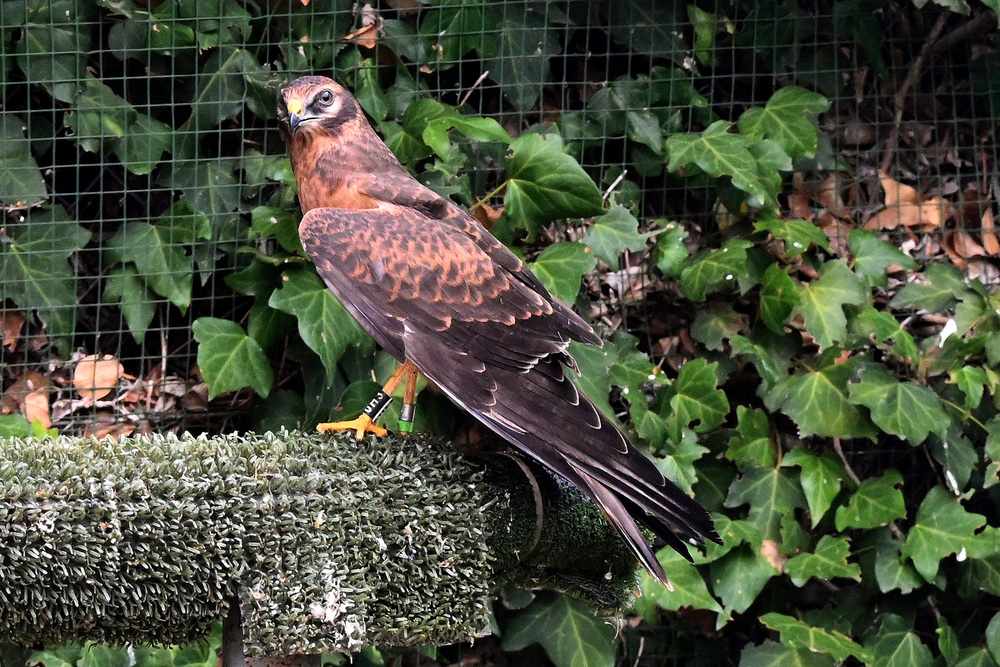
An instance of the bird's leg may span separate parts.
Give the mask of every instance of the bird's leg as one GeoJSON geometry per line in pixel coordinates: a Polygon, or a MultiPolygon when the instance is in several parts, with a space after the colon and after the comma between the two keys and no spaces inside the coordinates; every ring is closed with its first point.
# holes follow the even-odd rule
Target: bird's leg
{"type": "Polygon", "coordinates": [[[373,423],[392,402],[391,395],[405,375],[408,379],[407,388],[408,397],[411,382],[415,386],[418,369],[407,359],[404,364],[400,365],[386,384],[367,405],[361,415],[357,419],[339,422],[322,423],[317,426],[317,430],[322,433],[332,431],[355,431],[356,437],[362,438],[366,432],[370,432],[379,437],[386,435],[389,431],[373,423]]]}
{"type": "Polygon", "coordinates": [[[401,408],[398,422],[399,432],[409,433],[413,431],[413,425],[415,414],[415,397],[418,374],[414,366],[413,372],[407,375],[407,381],[404,394],[403,404],[401,408]]]}

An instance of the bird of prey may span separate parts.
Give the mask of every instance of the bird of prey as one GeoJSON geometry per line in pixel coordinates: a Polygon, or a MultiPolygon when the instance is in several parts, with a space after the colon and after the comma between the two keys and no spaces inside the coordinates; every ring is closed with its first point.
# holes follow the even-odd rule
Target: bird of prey
{"type": "MultiPolygon", "coordinates": [[[[307,75],[281,90],[278,111],[282,134],[289,147],[303,218],[298,230],[304,247],[326,284],[375,341],[403,364],[380,394],[384,397],[406,377],[410,405],[417,372],[422,373],[459,405],[514,446],[576,485],[597,503],[610,523],[620,532],[645,569],[669,587],[669,581],[636,520],[687,557],[682,537],[719,540],[708,512],[669,481],[570,381],[567,370],[577,368],[567,349],[572,340],[600,346],[603,342],[580,316],[550,294],[526,266],[471,215],[414,179],[372,129],[355,98],[330,78],[307,75]]],[[[357,420],[320,426],[322,430],[386,433],[372,423],[371,410],[357,420]]]]}

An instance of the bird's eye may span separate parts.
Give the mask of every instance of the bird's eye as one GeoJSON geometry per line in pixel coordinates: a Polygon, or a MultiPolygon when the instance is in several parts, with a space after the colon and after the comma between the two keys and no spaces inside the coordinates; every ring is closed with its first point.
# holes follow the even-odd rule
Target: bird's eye
{"type": "Polygon", "coordinates": [[[334,97],[333,93],[329,90],[323,90],[318,96],[318,101],[325,106],[328,106],[333,103],[334,97]]]}

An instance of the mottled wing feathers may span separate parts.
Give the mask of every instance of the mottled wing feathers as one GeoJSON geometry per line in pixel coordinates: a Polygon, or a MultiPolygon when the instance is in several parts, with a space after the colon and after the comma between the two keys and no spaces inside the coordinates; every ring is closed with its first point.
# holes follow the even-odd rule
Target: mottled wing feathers
{"type": "Polygon", "coordinates": [[[515,445],[593,495],[612,522],[624,533],[644,565],[659,576],[663,572],[628,516],[632,514],[677,549],[683,546],[674,533],[715,536],[708,515],[699,505],[667,481],[644,455],[637,451],[570,381],[563,365],[573,363],[565,352],[570,339],[592,340],[593,332],[574,313],[523,278],[500,267],[478,241],[449,220],[431,219],[413,209],[390,206],[367,210],[315,209],[306,214],[299,229],[303,244],[324,280],[367,328],[373,325],[381,345],[409,359],[456,402],[515,445]]]}

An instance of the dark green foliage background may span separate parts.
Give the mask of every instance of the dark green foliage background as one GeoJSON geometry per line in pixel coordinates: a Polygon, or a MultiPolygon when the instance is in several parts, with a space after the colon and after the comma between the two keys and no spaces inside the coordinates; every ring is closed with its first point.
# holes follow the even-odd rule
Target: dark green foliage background
{"type": "MultiPolygon", "coordinates": [[[[691,3],[467,1],[385,2],[378,50],[340,39],[364,25],[365,13],[348,3],[137,2],[132,0],[3,0],[0,4],[0,81],[5,95],[0,134],[0,199],[9,210],[0,238],[0,302],[24,312],[52,341],[46,359],[56,364],[78,345],[113,354],[174,343],[196,359],[212,397],[257,395],[250,429],[303,426],[358,410],[392,368],[320,282],[298,243],[294,180],[274,124],[274,100],[280,84],[305,73],[331,74],[352,89],[385,141],[422,182],[463,205],[503,206],[492,231],[522,254],[553,293],[599,317],[605,348],[580,348],[581,386],[657,457],[664,472],[713,511],[724,545],[692,550],[694,566],[667,549],[660,555],[676,589],[672,594],[644,577],[632,623],[619,635],[571,597],[546,592],[531,600],[511,591],[497,610],[497,637],[485,643],[497,663],[576,665],[643,664],[835,665],[996,665],[1000,660],[1000,305],[994,289],[946,264],[923,266],[887,239],[862,228],[833,240],[810,222],[789,218],[784,201],[791,174],[848,168],[816,120],[844,90],[845,53],[862,60],[879,82],[891,80],[882,28],[896,12],[915,25],[931,24],[947,9],[868,0],[824,3],[834,20],[822,26],[792,2],[691,3]],[[624,254],[651,280],[636,303],[599,308],[624,254]],[[657,352],[645,323],[664,314],[689,343],[681,353],[657,352]],[[935,316],[937,328],[912,327],[915,314],[935,316]],[[110,337],[98,325],[110,318],[126,336],[110,337]],[[830,39],[822,48],[802,49],[817,34],[830,39]]],[[[975,57],[953,74],[979,118],[998,115],[997,39],[992,31],[975,57]]],[[[122,659],[102,647],[54,649],[35,655],[44,665],[111,665],[122,659]]],[[[445,401],[423,392],[418,428],[449,433],[455,416],[445,401]]],[[[0,434],[30,435],[33,426],[13,415],[0,417],[0,434]]],[[[469,650],[454,648],[407,658],[444,663],[469,650]]],[[[171,664],[213,663],[210,654],[183,649],[171,664]]],[[[370,650],[360,664],[394,664],[401,656],[370,650]]],[[[142,650],[136,664],[165,664],[162,654],[142,650]]]]}

